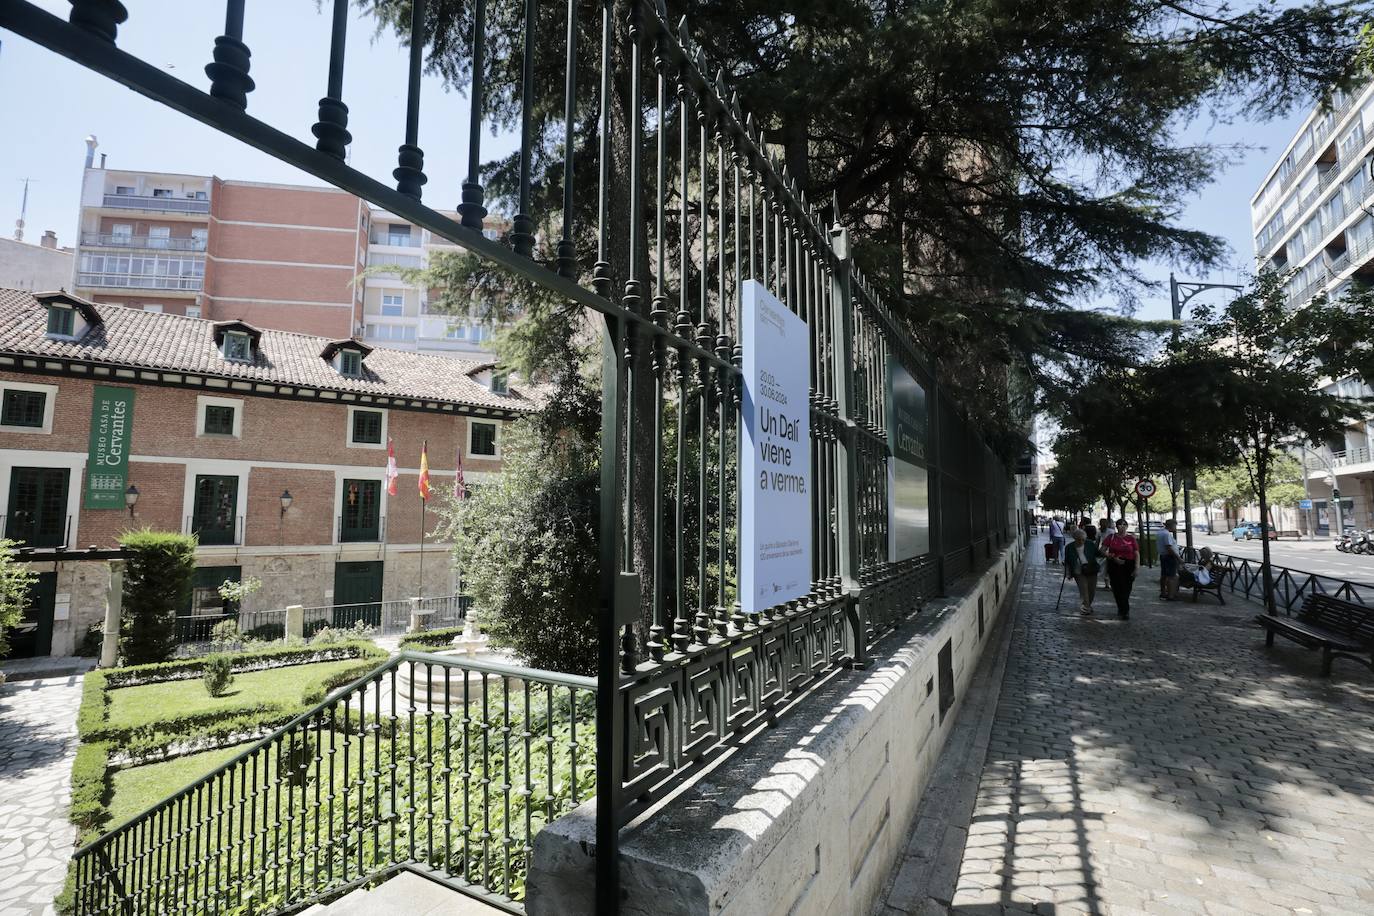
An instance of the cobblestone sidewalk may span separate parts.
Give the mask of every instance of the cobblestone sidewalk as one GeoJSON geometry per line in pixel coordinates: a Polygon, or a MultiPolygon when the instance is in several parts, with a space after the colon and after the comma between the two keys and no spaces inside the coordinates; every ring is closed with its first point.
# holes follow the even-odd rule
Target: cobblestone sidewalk
{"type": "Polygon", "coordinates": [[[1131,620],[1117,621],[1109,594],[1099,594],[1096,618],[1079,618],[1072,581],[1057,612],[1054,603],[1062,569],[1031,559],[1025,578],[1012,645],[952,905],[956,913],[1238,914],[1374,914],[1374,674],[1354,662],[1338,660],[1331,680],[1319,678],[1319,655],[1288,643],[1265,649],[1262,631],[1248,623],[1259,607],[1241,600],[1164,603],[1157,600],[1157,570],[1143,570],[1135,588],[1131,620]]]}
{"type": "Polygon", "coordinates": [[[80,675],[18,682],[0,686],[0,916],[34,916],[53,913],[52,901],[63,885],[76,831],[68,821],[71,767],[77,744],[75,721],[80,699],[80,675]]]}

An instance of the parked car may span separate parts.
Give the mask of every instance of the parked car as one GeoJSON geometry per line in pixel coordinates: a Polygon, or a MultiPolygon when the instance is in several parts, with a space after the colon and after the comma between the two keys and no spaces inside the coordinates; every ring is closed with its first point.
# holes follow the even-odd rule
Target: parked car
{"type": "MultiPolygon", "coordinates": [[[[1231,530],[1233,541],[1248,540],[1261,537],[1263,528],[1259,522],[1243,522],[1231,530]]],[[[1269,529],[1268,534],[1269,540],[1275,540],[1279,537],[1277,529],[1269,529]]]]}

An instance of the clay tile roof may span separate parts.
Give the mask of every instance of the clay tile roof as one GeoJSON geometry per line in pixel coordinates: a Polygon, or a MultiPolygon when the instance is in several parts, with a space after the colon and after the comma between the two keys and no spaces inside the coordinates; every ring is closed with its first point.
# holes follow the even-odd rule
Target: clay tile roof
{"type": "Polygon", "coordinates": [[[46,311],[33,292],[0,288],[0,354],[41,356],[102,365],[181,372],[226,379],[270,383],[325,390],[425,400],[521,412],[537,409],[538,390],[529,385],[512,385],[506,395],[493,393],[470,376],[491,363],[381,348],[369,353],[361,377],[345,377],[320,357],[330,338],[263,329],[252,362],[226,361],[215,344],[214,322],[166,313],[157,313],[108,304],[91,304],[102,320],[89,326],[78,340],[59,340],[46,337],[46,311]]]}

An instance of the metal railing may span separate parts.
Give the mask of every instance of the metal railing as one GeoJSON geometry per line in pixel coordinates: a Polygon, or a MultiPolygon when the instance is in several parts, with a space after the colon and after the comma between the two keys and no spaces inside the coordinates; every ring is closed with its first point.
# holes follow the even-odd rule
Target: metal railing
{"type": "Polygon", "coordinates": [[[86,246],[148,249],[155,250],[196,251],[206,251],[207,239],[194,237],[171,237],[141,236],[85,232],[81,237],[81,245],[86,246]]]}
{"type": "Polygon", "coordinates": [[[103,199],[104,207],[189,213],[208,213],[210,208],[210,200],[156,196],[115,194],[104,194],[103,199]]]}
{"type": "Polygon", "coordinates": [[[197,536],[200,546],[242,546],[244,542],[245,527],[243,515],[234,516],[231,528],[205,526],[198,523],[195,515],[185,516],[183,532],[197,536]]]}
{"type": "Polygon", "coordinates": [[[80,272],[77,277],[78,286],[91,287],[201,291],[203,284],[203,276],[169,276],[139,275],[124,273],[102,273],[80,272]]]}
{"type": "MultiPolygon", "coordinates": [[[[393,635],[404,632],[409,628],[412,609],[411,598],[306,607],[304,611],[304,636],[309,637],[325,626],[334,629],[348,629],[360,624],[375,629],[379,635],[393,635]]],[[[419,610],[431,612],[425,618],[426,629],[461,625],[471,604],[470,596],[447,595],[421,598],[419,610]]]]}
{"type": "MultiPolygon", "coordinates": [[[[1374,584],[1356,582],[1336,577],[1293,569],[1271,563],[1275,605],[1290,617],[1300,608],[1310,594],[1324,594],[1363,605],[1374,604],[1374,584]]],[[[1218,563],[1222,587],[1234,594],[1239,594],[1248,599],[1263,603],[1265,596],[1262,560],[1219,553],[1214,553],[1214,568],[1218,563]]],[[[1186,562],[1197,562],[1197,549],[1184,550],[1186,562]]]]}
{"type": "Polygon", "coordinates": [[[4,538],[18,542],[23,546],[31,548],[48,548],[69,546],[71,542],[71,531],[74,519],[71,515],[64,516],[64,523],[59,533],[49,529],[44,530],[44,520],[35,520],[34,513],[20,512],[0,514],[0,532],[4,532],[4,538]]]}
{"type": "Polygon", "coordinates": [[[340,544],[365,543],[386,543],[386,516],[379,516],[375,525],[359,527],[345,527],[345,521],[346,517],[342,515],[336,518],[335,541],[340,544]]]}
{"type": "Polygon", "coordinates": [[[74,858],[74,911],[79,916],[155,913],[270,912],[300,908],[363,883],[388,870],[413,866],[467,893],[516,913],[537,830],[590,797],[595,786],[593,679],[447,656],[405,651],[187,787],[76,851],[74,858]]]}
{"type": "Polygon", "coordinates": [[[381,232],[374,232],[369,234],[369,243],[375,245],[385,245],[395,247],[420,248],[422,244],[418,233],[409,235],[391,235],[381,232]]]}
{"type": "Polygon", "coordinates": [[[180,647],[187,648],[212,644],[214,627],[225,621],[236,622],[242,637],[263,641],[274,641],[284,639],[286,635],[286,611],[282,609],[255,611],[225,611],[217,613],[194,613],[187,615],[178,615],[175,619],[175,640],[180,647]]]}
{"type": "Polygon", "coordinates": [[[1332,467],[1338,467],[1365,463],[1371,461],[1371,450],[1366,447],[1354,447],[1342,450],[1336,450],[1322,449],[1323,456],[1332,467]]]}

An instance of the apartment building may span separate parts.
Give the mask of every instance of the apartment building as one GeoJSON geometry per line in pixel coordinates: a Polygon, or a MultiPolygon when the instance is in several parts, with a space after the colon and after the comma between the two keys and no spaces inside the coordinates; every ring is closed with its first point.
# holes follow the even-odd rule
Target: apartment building
{"type": "MultiPolygon", "coordinates": [[[[1350,93],[1337,93],[1327,108],[1316,107],[1308,116],[1250,201],[1257,266],[1291,275],[1287,285],[1289,302],[1299,308],[1320,293],[1337,300],[1357,284],[1374,283],[1374,85],[1373,81],[1350,93]]],[[[1305,455],[1321,531],[1334,525],[1334,506],[1330,500],[1330,482],[1336,481],[1348,522],[1364,527],[1374,526],[1374,461],[1369,420],[1351,424],[1342,436],[1305,455]]],[[[1349,378],[1332,381],[1332,389],[1350,395],[1374,395],[1366,380],[1349,378]]]]}
{"type": "MultiPolygon", "coordinates": [[[[367,253],[368,274],[364,286],[363,327],[362,338],[370,344],[489,360],[491,331],[480,322],[462,317],[437,314],[430,309],[430,291],[404,281],[400,271],[391,271],[386,268],[421,268],[427,266],[434,252],[462,250],[447,240],[388,212],[372,209],[367,253]]],[[[487,217],[483,233],[493,239],[510,227],[500,217],[487,217]]],[[[457,220],[458,213],[446,213],[457,220]]]]}
{"type": "MultiPolygon", "coordinates": [[[[219,322],[81,299],[69,294],[0,290],[0,519],[4,535],[33,548],[114,546],[123,531],[146,527],[197,534],[198,595],[217,606],[214,584],[252,576],[264,583],[242,610],[363,603],[453,593],[458,580],[434,508],[451,496],[460,448],[465,481],[475,486],[501,470],[502,425],[536,408],[533,394],[495,375],[490,363],[371,347],[363,342],[263,329],[235,319],[219,322]],[[422,447],[427,449],[433,494],[423,518],[418,485],[422,447]],[[398,475],[395,495],[388,494],[387,443],[394,444],[398,475]]],[[[102,615],[109,569],[98,562],[53,562],[38,570],[52,578],[33,614],[46,616],[35,630],[45,635],[33,654],[65,654],[102,615]]]]}
{"type": "Polygon", "coordinates": [[[215,320],[240,319],[260,326],[338,338],[352,336],[361,312],[362,290],[355,282],[365,263],[368,209],[358,198],[336,189],[231,181],[209,176],[86,168],[83,181],[74,294],[91,301],[215,320]]]}
{"type": "MultiPolygon", "coordinates": [[[[84,171],[75,276],[62,286],[93,302],[216,320],[243,320],[258,327],[338,338],[360,338],[375,346],[480,359],[490,359],[490,331],[478,322],[431,313],[428,294],[385,268],[425,267],[432,251],[458,249],[446,240],[336,188],[252,182],[197,175],[114,169],[95,164],[92,138],[84,171]]],[[[494,238],[506,225],[499,217],[491,217],[486,232],[494,238]]]]}

